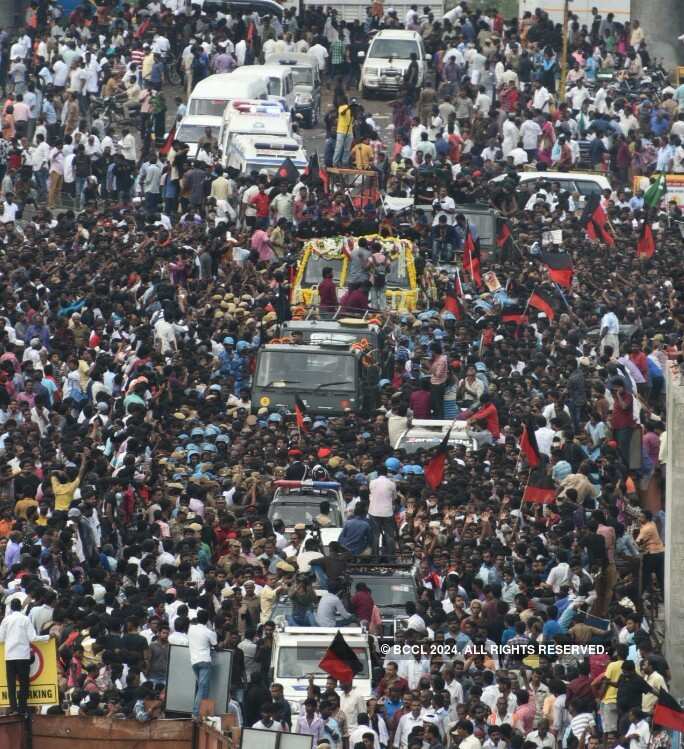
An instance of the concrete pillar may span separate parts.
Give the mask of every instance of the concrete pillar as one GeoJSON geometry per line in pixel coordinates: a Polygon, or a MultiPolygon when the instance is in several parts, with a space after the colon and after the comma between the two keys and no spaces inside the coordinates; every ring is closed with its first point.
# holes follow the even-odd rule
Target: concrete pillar
{"type": "Polygon", "coordinates": [[[667,448],[665,521],[665,655],[669,663],[672,674],[671,692],[676,695],[684,695],[684,488],[684,372],[680,373],[673,367],[667,372],[667,448]]]}
{"type": "Polygon", "coordinates": [[[684,65],[684,45],[676,38],[684,32],[684,2],[677,0],[631,0],[631,18],[639,20],[644,30],[648,46],[651,56],[662,60],[666,69],[670,69],[677,65],[684,65]]]}

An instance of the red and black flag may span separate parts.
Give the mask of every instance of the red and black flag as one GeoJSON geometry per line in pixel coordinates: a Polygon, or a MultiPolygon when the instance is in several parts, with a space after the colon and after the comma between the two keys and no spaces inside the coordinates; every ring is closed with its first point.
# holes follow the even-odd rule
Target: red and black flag
{"type": "Polygon", "coordinates": [[[593,241],[601,241],[611,247],[615,245],[615,240],[611,233],[607,229],[608,218],[601,204],[599,193],[592,193],[587,198],[581,219],[582,226],[584,227],[588,237],[593,241]]]}
{"type": "Polygon", "coordinates": [[[532,470],[523,494],[523,500],[533,503],[540,504],[549,504],[553,502],[556,496],[556,489],[552,479],[542,467],[532,470]]]}
{"type": "Polygon", "coordinates": [[[637,240],[636,248],[637,256],[642,257],[651,258],[655,252],[655,241],[651,224],[649,220],[646,218],[643,222],[639,236],[637,240]]]}
{"type": "Polygon", "coordinates": [[[523,426],[523,431],[520,440],[520,450],[525,456],[528,464],[531,468],[535,468],[539,466],[541,462],[541,455],[537,443],[534,428],[530,420],[527,420],[523,426]]]}
{"type": "Polygon", "coordinates": [[[517,303],[514,305],[508,305],[504,307],[501,313],[501,321],[504,323],[513,323],[517,326],[528,323],[528,318],[525,312],[525,309],[523,305],[517,303]]]}
{"type": "Polygon", "coordinates": [[[363,671],[363,666],[360,660],[345,640],[341,632],[338,630],[332,642],[328,648],[318,666],[325,672],[342,683],[351,683],[354,676],[363,671]]]}
{"type": "Polygon", "coordinates": [[[424,467],[424,474],[426,483],[431,489],[436,490],[441,484],[444,478],[446,461],[448,452],[448,447],[451,429],[449,429],[433,455],[424,467]]]}
{"type": "Polygon", "coordinates": [[[555,317],[555,311],[552,305],[552,299],[546,292],[539,287],[536,287],[533,291],[528,301],[528,306],[532,307],[544,313],[551,322],[555,317]]]}
{"type": "Polygon", "coordinates": [[[567,288],[571,288],[573,275],[573,262],[571,256],[566,253],[542,253],[540,260],[546,265],[548,274],[551,280],[558,284],[567,288]]]}
{"type": "Polygon", "coordinates": [[[300,178],[299,172],[290,157],[286,157],[278,169],[276,176],[282,180],[284,180],[288,183],[296,183],[300,178]]]}
{"type": "Polygon", "coordinates": [[[479,243],[474,240],[469,226],[466,233],[464,244],[463,267],[470,275],[477,287],[482,286],[482,281],[480,269],[480,250],[479,243]]]}
{"type": "Polygon", "coordinates": [[[501,249],[503,257],[508,257],[512,250],[514,245],[512,233],[508,222],[504,219],[500,218],[497,222],[497,231],[496,244],[501,249]]]}
{"type": "Polygon", "coordinates": [[[442,308],[442,312],[449,312],[459,321],[463,320],[465,312],[462,299],[459,296],[455,287],[450,284],[449,285],[446,290],[444,304],[442,308]]]}
{"type": "Polygon", "coordinates": [[[319,163],[318,154],[314,152],[309,158],[307,169],[307,181],[310,186],[315,187],[319,182],[327,193],[328,188],[328,176],[326,170],[321,168],[319,163]]]}
{"type": "Polygon", "coordinates": [[[297,427],[300,431],[308,431],[307,427],[304,421],[306,414],[306,407],[299,395],[295,395],[295,415],[297,427]]]}
{"type": "Polygon", "coordinates": [[[661,688],[656,705],[654,709],[652,717],[654,725],[660,725],[680,732],[684,732],[684,710],[679,704],[668,692],[661,688]]]}

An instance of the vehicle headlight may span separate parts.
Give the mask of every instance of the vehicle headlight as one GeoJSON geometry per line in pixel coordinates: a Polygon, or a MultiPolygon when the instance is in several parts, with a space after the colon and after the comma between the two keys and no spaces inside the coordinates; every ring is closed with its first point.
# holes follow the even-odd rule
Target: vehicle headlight
{"type": "Polygon", "coordinates": [[[301,105],[310,104],[312,101],[312,97],[310,94],[302,93],[296,95],[296,103],[301,105]]]}
{"type": "Polygon", "coordinates": [[[381,69],[377,68],[369,67],[371,68],[366,68],[366,77],[378,77],[380,70],[381,69]]]}

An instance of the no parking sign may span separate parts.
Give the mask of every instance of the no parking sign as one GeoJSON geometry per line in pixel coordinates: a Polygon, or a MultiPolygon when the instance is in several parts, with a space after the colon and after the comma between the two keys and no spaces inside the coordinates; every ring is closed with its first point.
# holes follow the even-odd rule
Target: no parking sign
{"type": "MultiPolygon", "coordinates": [[[[59,703],[59,697],[57,671],[56,642],[52,637],[49,641],[32,643],[32,653],[35,657],[30,668],[28,705],[51,705],[59,703]]],[[[7,687],[7,678],[4,655],[4,644],[0,644],[0,706],[9,706],[9,699],[7,687]]]]}

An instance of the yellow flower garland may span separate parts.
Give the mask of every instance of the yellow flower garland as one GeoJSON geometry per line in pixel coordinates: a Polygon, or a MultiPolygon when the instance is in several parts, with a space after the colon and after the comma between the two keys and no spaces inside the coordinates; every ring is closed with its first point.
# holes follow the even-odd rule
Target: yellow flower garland
{"type": "MultiPolygon", "coordinates": [[[[301,261],[298,266],[294,282],[292,304],[318,305],[318,291],[316,287],[304,288],[302,285],[307,264],[312,253],[329,260],[342,260],[342,267],[340,277],[340,286],[345,287],[349,264],[349,258],[343,251],[343,245],[349,241],[348,236],[313,240],[305,245],[301,261]]],[[[409,289],[389,289],[385,292],[390,309],[394,311],[413,311],[417,308],[418,292],[413,246],[409,240],[392,237],[383,237],[377,234],[364,236],[370,242],[378,242],[383,246],[383,251],[393,262],[403,255],[408,281],[409,289]]],[[[352,238],[355,245],[359,238],[352,238]]]]}

